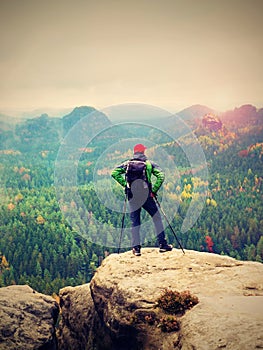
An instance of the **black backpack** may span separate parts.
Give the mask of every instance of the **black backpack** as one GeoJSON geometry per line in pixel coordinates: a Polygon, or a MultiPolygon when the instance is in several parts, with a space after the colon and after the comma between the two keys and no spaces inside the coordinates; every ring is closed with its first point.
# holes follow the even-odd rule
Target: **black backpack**
{"type": "Polygon", "coordinates": [[[126,179],[128,187],[129,188],[130,188],[132,183],[136,180],[142,180],[144,181],[140,183],[143,184],[143,187],[146,188],[148,187],[148,181],[146,173],[146,162],[141,160],[135,159],[131,159],[128,163],[126,171],[126,179]]]}

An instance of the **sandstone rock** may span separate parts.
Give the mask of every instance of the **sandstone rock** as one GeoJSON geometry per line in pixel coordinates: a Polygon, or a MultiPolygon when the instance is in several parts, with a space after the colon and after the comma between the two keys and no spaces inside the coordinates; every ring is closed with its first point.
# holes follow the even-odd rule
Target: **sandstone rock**
{"type": "Polygon", "coordinates": [[[222,124],[221,120],[217,117],[213,115],[209,114],[206,114],[202,119],[202,125],[207,129],[210,131],[217,131],[221,129],[222,128],[222,124]]]}
{"type": "Polygon", "coordinates": [[[97,315],[91,295],[90,290],[90,284],[85,284],[80,286],[63,288],[60,292],[61,321],[59,327],[58,335],[59,350],[95,349],[96,349],[96,343],[100,341],[102,332],[100,320],[97,315]],[[98,340],[96,338],[98,333],[98,340]]]}
{"type": "Polygon", "coordinates": [[[60,293],[62,308],[62,322],[60,326],[60,341],[61,349],[132,350],[137,349],[158,350],[181,349],[186,350],[195,349],[199,350],[206,349],[210,350],[223,348],[231,350],[237,349],[241,350],[263,348],[263,264],[252,262],[243,262],[224,256],[187,250],[184,256],[181,250],[175,249],[171,252],[160,254],[156,248],[143,248],[141,257],[134,257],[130,251],[122,254],[113,254],[107,257],[97,271],[90,284],[73,288],[63,288],[60,293]],[[159,326],[161,318],[166,316],[163,311],[157,307],[157,300],[165,288],[180,291],[189,290],[191,294],[199,297],[199,303],[179,318],[180,330],[168,333],[162,332],[159,326]]]}
{"type": "Polygon", "coordinates": [[[57,345],[55,333],[55,325],[59,311],[58,305],[53,298],[36,292],[28,286],[15,285],[6,287],[0,288],[0,349],[3,350],[31,350],[29,349],[36,350],[57,350],[57,345]]]}

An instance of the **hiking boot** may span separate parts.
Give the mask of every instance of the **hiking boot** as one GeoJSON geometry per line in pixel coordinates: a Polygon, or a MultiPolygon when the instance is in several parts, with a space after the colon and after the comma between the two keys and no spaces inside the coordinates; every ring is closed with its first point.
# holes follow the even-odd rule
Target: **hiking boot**
{"type": "Polygon", "coordinates": [[[132,251],[135,256],[141,256],[141,246],[139,245],[134,247],[133,247],[132,251]]]}
{"type": "Polygon", "coordinates": [[[166,243],[162,243],[164,244],[160,244],[159,249],[159,251],[160,253],[170,251],[173,249],[173,246],[166,243]]]}

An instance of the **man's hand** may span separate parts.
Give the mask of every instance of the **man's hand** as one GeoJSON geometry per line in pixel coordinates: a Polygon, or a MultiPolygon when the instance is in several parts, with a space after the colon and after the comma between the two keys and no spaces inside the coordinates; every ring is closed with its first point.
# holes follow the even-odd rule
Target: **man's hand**
{"type": "Polygon", "coordinates": [[[152,192],[150,193],[150,197],[155,198],[157,198],[157,194],[152,192]]]}

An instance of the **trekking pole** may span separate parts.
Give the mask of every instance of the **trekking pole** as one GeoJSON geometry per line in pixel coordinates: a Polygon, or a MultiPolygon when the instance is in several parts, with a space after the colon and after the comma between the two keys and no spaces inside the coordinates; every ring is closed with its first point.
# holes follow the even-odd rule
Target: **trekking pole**
{"type": "Polygon", "coordinates": [[[119,254],[121,246],[122,237],[124,228],[124,223],[126,210],[127,198],[127,194],[126,192],[125,197],[123,208],[123,212],[122,221],[121,230],[119,242],[118,249],[118,254],[119,254]]]}
{"type": "Polygon", "coordinates": [[[168,224],[170,229],[174,235],[177,242],[183,253],[185,254],[185,252],[182,246],[173,229],[169,221],[160,204],[156,196],[154,196],[154,198],[157,204],[166,220],[168,224]]]}

